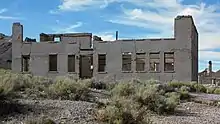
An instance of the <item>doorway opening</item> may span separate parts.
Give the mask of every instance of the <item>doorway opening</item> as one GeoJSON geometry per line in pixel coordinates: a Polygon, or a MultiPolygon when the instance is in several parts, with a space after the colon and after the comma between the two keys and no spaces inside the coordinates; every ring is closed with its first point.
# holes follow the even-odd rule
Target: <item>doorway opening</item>
{"type": "Polygon", "coordinates": [[[91,54],[87,55],[80,55],[79,70],[79,76],[81,79],[85,79],[92,78],[93,74],[93,55],[91,54]]]}

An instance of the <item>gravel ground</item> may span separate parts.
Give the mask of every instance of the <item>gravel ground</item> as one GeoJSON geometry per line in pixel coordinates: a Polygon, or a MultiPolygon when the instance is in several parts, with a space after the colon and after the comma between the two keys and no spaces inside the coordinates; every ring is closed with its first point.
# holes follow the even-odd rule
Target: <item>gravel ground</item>
{"type": "Polygon", "coordinates": [[[212,106],[208,106],[208,105],[191,102],[185,102],[187,103],[182,103],[178,106],[177,111],[174,115],[166,116],[153,116],[152,119],[153,120],[155,124],[220,124],[220,108],[212,106]]]}
{"type": "Polygon", "coordinates": [[[190,93],[190,95],[197,98],[197,99],[208,100],[212,101],[219,100],[220,100],[220,95],[216,94],[212,94],[198,93],[190,93]]]}
{"type": "Polygon", "coordinates": [[[0,121],[4,124],[23,124],[20,122],[23,122],[28,119],[34,119],[39,118],[45,115],[57,123],[65,122],[63,123],[68,124],[95,124],[93,117],[92,118],[93,109],[96,105],[92,103],[79,101],[69,101],[49,100],[40,100],[42,101],[36,100],[22,100],[21,99],[16,101],[20,104],[17,108],[23,110],[18,112],[21,114],[15,113],[13,113],[9,115],[6,116],[7,120],[3,121],[0,121]]]}
{"type": "MultiPolygon", "coordinates": [[[[0,110],[0,124],[22,124],[26,119],[37,120],[36,119],[44,116],[48,117],[58,123],[64,122],[66,124],[99,124],[94,121],[93,115],[93,111],[97,104],[93,103],[80,101],[56,100],[38,100],[22,99],[18,99],[14,104],[8,103],[0,104],[1,109],[0,110]],[[8,110],[6,114],[1,112],[7,110],[8,110]]],[[[186,102],[180,104],[177,108],[177,110],[174,115],[165,116],[161,116],[155,115],[151,118],[154,124],[220,124],[220,108],[214,106],[210,106],[203,104],[192,102],[186,102]]],[[[220,95],[206,94],[191,94],[197,98],[204,100],[218,100],[220,97],[220,95]]],[[[100,93],[94,91],[95,96],[99,98],[104,98],[96,94],[100,93]]]]}
{"type": "MultiPolygon", "coordinates": [[[[24,120],[31,118],[31,119],[35,119],[44,115],[45,115],[51,119],[58,123],[63,122],[65,122],[65,124],[97,124],[99,123],[95,122],[93,117],[92,116],[93,109],[96,105],[92,103],[85,102],[79,101],[70,101],[48,100],[39,101],[35,100],[18,100],[18,102],[23,104],[23,111],[20,112],[20,114],[12,114],[7,117],[8,120],[4,122],[2,120],[2,124],[23,124],[20,122],[24,122],[24,120]]],[[[220,108],[192,102],[187,102],[185,103],[181,103],[178,107],[176,112],[174,115],[166,116],[160,116],[156,115],[152,117],[154,124],[220,124],[220,108]]]]}

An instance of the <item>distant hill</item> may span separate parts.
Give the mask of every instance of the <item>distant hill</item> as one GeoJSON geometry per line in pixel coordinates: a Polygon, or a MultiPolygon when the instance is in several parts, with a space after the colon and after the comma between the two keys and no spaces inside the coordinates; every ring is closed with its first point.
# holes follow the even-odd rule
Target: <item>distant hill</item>
{"type": "Polygon", "coordinates": [[[11,36],[8,36],[2,33],[0,33],[0,68],[9,69],[11,69],[12,55],[12,49],[11,36]]]}

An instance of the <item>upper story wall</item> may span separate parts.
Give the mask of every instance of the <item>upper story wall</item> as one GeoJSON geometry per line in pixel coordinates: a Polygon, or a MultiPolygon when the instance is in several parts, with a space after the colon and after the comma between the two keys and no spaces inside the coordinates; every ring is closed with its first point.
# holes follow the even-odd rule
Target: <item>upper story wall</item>
{"type": "Polygon", "coordinates": [[[193,20],[192,16],[178,16],[175,18],[174,27],[174,36],[179,45],[183,47],[192,49],[193,48],[193,44],[199,44],[197,43],[199,42],[194,40],[194,35],[196,38],[196,33],[198,36],[198,33],[193,20]]]}
{"type": "MultiPolygon", "coordinates": [[[[92,43],[92,34],[90,33],[78,33],[54,34],[49,34],[41,33],[40,36],[40,42],[37,42],[43,44],[47,42],[59,42],[63,44],[77,44],[79,47],[79,49],[91,49],[92,43]]],[[[23,39],[23,25],[22,25],[19,23],[13,23],[12,30],[12,39],[13,43],[20,43],[24,42],[23,39]]]]}
{"type": "Polygon", "coordinates": [[[79,45],[80,49],[91,49],[92,43],[92,34],[90,33],[79,33],[63,34],[47,34],[41,33],[40,36],[40,42],[56,41],[57,42],[56,40],[58,40],[58,42],[66,43],[71,44],[77,44],[79,45]]]}

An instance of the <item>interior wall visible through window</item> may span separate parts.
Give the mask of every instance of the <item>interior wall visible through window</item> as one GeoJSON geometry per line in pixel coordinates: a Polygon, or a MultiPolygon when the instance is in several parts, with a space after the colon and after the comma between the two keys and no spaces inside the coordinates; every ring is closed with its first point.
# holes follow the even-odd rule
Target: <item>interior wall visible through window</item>
{"type": "Polygon", "coordinates": [[[51,55],[49,55],[49,71],[57,71],[57,55],[55,54],[51,55]]]}
{"type": "Polygon", "coordinates": [[[105,72],[106,70],[106,54],[99,54],[98,57],[98,72],[105,72]]]}
{"type": "Polygon", "coordinates": [[[168,53],[164,53],[164,71],[174,71],[174,52],[166,52],[168,53]]]}
{"type": "Polygon", "coordinates": [[[136,71],[145,71],[145,62],[146,58],[145,57],[145,53],[136,53],[136,71]]]}
{"type": "Polygon", "coordinates": [[[150,71],[156,71],[154,72],[159,71],[160,61],[160,53],[159,52],[157,53],[150,53],[149,57],[150,59],[150,71]]]}
{"type": "Polygon", "coordinates": [[[132,64],[132,53],[128,52],[124,53],[122,53],[122,71],[131,71],[132,69],[131,70],[132,64]]]}
{"type": "Polygon", "coordinates": [[[29,55],[22,55],[21,60],[22,61],[21,65],[22,63],[21,67],[21,71],[24,72],[28,72],[29,71],[29,67],[30,57],[29,55]]]}

